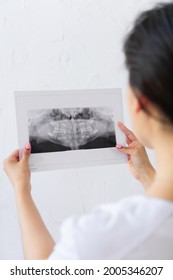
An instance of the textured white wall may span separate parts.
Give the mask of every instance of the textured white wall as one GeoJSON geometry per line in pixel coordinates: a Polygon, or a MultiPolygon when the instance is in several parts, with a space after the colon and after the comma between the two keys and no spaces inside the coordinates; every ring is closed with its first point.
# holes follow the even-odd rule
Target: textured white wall
{"type": "MultiPolygon", "coordinates": [[[[98,88],[121,87],[123,91],[125,123],[129,125],[128,113],[125,103],[125,95],[127,80],[127,75],[123,62],[122,46],[123,38],[138,12],[159,1],[143,0],[131,0],[127,1],[117,0],[0,0],[0,156],[1,162],[17,145],[17,140],[13,96],[14,90],[32,90],[98,88]]],[[[32,175],[32,190],[34,199],[47,225],[56,240],[59,223],[65,218],[73,214],[80,214],[88,212],[97,204],[114,201],[126,195],[141,192],[141,188],[131,177],[125,165],[98,167],[40,173],[32,175]]],[[[1,169],[0,174],[0,259],[18,259],[23,258],[19,229],[13,190],[1,169]]]]}

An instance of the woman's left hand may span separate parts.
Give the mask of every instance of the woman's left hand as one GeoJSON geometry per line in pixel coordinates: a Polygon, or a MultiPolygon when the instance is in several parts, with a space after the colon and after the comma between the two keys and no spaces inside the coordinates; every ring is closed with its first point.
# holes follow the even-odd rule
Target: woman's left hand
{"type": "Polygon", "coordinates": [[[9,157],[4,160],[4,170],[13,186],[14,186],[16,192],[20,192],[24,190],[25,191],[30,192],[31,189],[30,184],[30,173],[29,164],[28,162],[31,150],[31,147],[29,143],[25,148],[21,159],[19,161],[19,150],[14,151],[9,157]]]}
{"type": "Polygon", "coordinates": [[[118,124],[120,128],[125,135],[126,137],[127,147],[120,146],[118,145],[116,146],[118,150],[119,151],[127,155],[128,157],[128,166],[131,173],[134,177],[135,179],[139,181],[146,190],[151,186],[154,180],[156,172],[150,162],[146,151],[145,148],[140,142],[134,134],[134,133],[127,128],[123,123],[119,122],[118,123],[118,124]]]}

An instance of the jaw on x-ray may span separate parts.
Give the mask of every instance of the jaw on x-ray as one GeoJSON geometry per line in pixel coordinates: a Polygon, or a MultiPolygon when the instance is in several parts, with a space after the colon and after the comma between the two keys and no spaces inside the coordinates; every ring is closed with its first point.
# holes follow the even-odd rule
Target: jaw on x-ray
{"type": "MultiPolygon", "coordinates": [[[[72,150],[76,150],[87,143],[94,140],[99,137],[109,138],[109,135],[115,135],[115,130],[113,118],[113,114],[111,113],[109,108],[68,108],[64,109],[49,109],[33,111],[29,111],[29,134],[30,140],[34,139],[38,144],[47,141],[51,142],[55,144],[59,144],[69,148],[72,150]]],[[[112,145],[115,145],[115,141],[112,145]]]]}

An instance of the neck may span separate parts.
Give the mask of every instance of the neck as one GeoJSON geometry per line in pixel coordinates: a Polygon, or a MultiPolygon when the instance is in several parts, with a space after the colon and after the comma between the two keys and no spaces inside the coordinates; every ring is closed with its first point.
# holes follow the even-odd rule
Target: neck
{"type": "Polygon", "coordinates": [[[166,133],[157,138],[155,142],[154,148],[156,156],[157,172],[157,174],[153,183],[151,187],[147,192],[147,195],[158,197],[164,199],[171,201],[173,201],[173,134],[172,132],[167,134],[166,133]]]}

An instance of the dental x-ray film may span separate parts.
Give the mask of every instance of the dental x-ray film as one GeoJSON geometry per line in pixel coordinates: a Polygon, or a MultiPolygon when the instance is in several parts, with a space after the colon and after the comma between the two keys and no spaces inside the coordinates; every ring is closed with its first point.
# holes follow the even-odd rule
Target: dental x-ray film
{"type": "Polygon", "coordinates": [[[121,163],[127,161],[127,158],[116,150],[116,144],[125,144],[124,136],[117,125],[118,120],[122,121],[123,117],[122,108],[121,89],[102,89],[98,90],[78,90],[31,92],[15,92],[16,109],[20,155],[21,155],[25,145],[31,143],[31,150],[30,165],[31,171],[38,171],[65,168],[71,168],[98,165],[121,163]]]}

